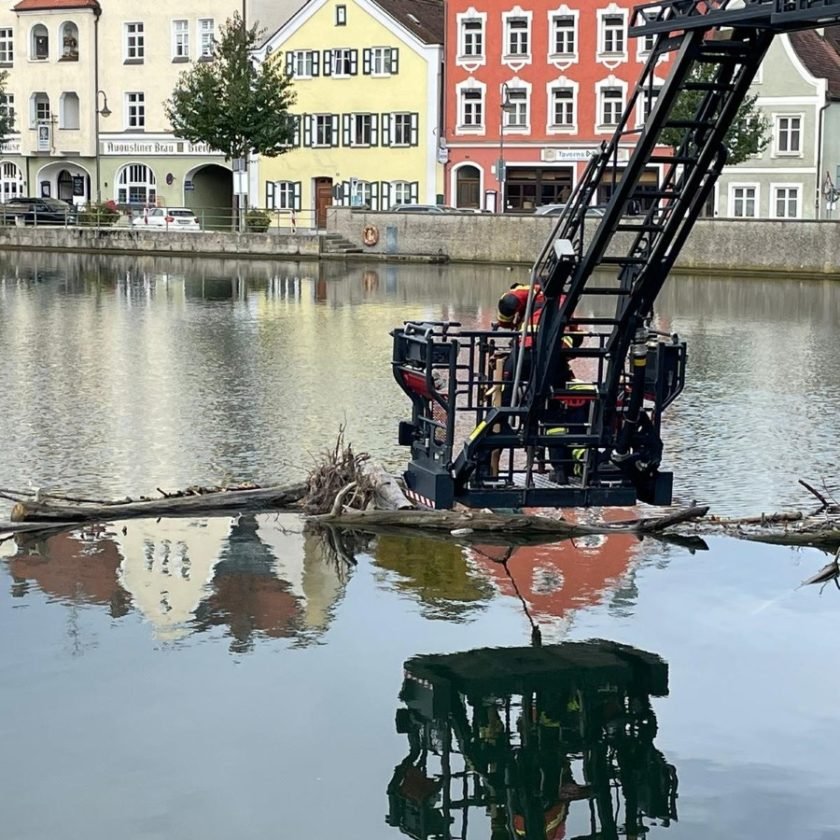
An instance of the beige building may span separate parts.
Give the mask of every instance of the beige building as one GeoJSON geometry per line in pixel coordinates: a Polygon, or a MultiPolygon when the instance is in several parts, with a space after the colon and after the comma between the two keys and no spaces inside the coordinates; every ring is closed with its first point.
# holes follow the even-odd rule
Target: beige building
{"type": "Polygon", "coordinates": [[[0,147],[0,202],[16,195],[52,196],[79,204],[89,201],[114,199],[120,205],[174,204],[190,206],[208,213],[231,205],[232,181],[229,162],[204,146],[177,140],[170,132],[163,108],[181,72],[210,54],[219,27],[235,12],[245,10],[248,22],[255,21],[267,32],[273,31],[301,4],[296,0],[181,0],[175,8],[164,2],[138,3],[127,0],[20,0],[0,7],[0,68],[8,74],[1,106],[14,114],[14,131],[0,147]]]}

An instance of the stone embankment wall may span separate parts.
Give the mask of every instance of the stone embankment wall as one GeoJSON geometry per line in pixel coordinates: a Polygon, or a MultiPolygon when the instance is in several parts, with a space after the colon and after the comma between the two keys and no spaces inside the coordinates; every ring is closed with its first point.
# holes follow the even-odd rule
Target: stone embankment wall
{"type": "MultiPolygon", "coordinates": [[[[551,231],[555,220],[549,217],[476,214],[431,214],[379,213],[332,207],[328,212],[328,229],[365,248],[367,253],[399,258],[408,255],[444,255],[454,261],[516,263],[531,264],[539,253],[551,231]],[[362,246],[364,229],[368,224],[375,227],[380,238],[374,246],[362,246]]],[[[694,271],[729,272],[840,274],[840,223],[833,221],[793,221],[714,219],[697,222],[677,262],[678,268],[694,271]]],[[[629,244],[631,234],[618,234],[609,253],[618,253],[629,244]]],[[[597,219],[586,221],[594,227],[597,219]]]]}

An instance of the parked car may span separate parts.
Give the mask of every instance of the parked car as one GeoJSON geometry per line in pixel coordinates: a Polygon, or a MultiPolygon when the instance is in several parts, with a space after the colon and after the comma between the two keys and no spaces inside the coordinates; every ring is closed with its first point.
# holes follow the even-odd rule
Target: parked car
{"type": "Polygon", "coordinates": [[[3,221],[7,224],[13,224],[20,223],[28,225],[67,225],[76,223],[77,212],[74,206],[65,201],[51,198],[21,197],[15,197],[8,200],[2,207],[3,221]]]}
{"type": "Polygon", "coordinates": [[[440,205],[403,204],[399,204],[391,208],[391,212],[412,213],[434,213],[438,214],[451,212],[451,208],[447,208],[440,205]]]}
{"type": "MultiPolygon", "coordinates": [[[[535,215],[543,215],[556,216],[561,214],[565,210],[566,204],[548,204],[538,207],[534,212],[535,215]]],[[[587,208],[585,215],[588,218],[599,218],[605,216],[605,211],[604,207],[598,206],[591,206],[587,208]]]]}
{"type": "Polygon", "coordinates": [[[186,231],[201,231],[201,226],[193,211],[187,208],[179,207],[154,207],[142,211],[130,221],[132,228],[155,229],[186,231]]]}

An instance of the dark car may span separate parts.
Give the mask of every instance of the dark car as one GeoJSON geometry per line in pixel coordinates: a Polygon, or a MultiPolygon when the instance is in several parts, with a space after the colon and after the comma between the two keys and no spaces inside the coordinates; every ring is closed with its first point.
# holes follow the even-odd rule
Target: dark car
{"type": "Polygon", "coordinates": [[[6,223],[17,223],[17,218],[25,225],[63,225],[76,223],[76,208],[62,200],[49,198],[16,197],[11,199],[2,206],[2,210],[6,223]]]}

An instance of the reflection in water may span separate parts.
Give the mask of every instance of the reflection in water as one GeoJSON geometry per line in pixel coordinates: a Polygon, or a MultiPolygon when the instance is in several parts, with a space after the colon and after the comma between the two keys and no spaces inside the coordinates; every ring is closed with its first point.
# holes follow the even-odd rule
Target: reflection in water
{"type": "Polygon", "coordinates": [[[100,526],[56,535],[37,542],[19,536],[16,553],[5,559],[12,578],[12,596],[20,599],[32,594],[32,585],[56,602],[73,607],[84,604],[105,605],[113,618],[123,617],[133,608],[149,622],[157,639],[168,643],[221,625],[232,639],[231,650],[238,652],[252,648],[255,637],[294,638],[300,645],[317,639],[330,625],[336,603],[343,597],[348,571],[325,552],[325,544],[318,536],[301,534],[298,518],[291,515],[251,515],[232,519],[225,517],[184,520],[133,520],[120,527],[100,526]]]}
{"type": "Polygon", "coordinates": [[[405,679],[400,697],[406,706],[397,712],[397,730],[408,737],[409,753],[396,767],[388,788],[388,823],[412,838],[492,838],[496,840],[559,840],[563,838],[638,838],[657,822],[664,827],[676,818],[677,772],[653,743],[658,729],[650,698],[668,695],[668,665],[656,655],[612,642],[585,642],[533,648],[480,649],[457,654],[418,656],[405,663],[405,679]]]}

